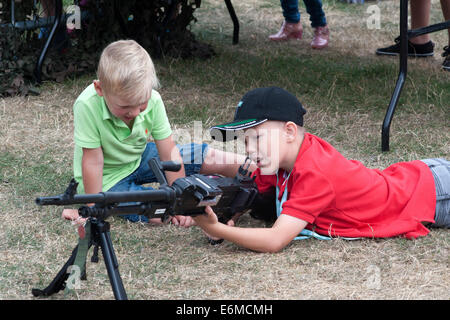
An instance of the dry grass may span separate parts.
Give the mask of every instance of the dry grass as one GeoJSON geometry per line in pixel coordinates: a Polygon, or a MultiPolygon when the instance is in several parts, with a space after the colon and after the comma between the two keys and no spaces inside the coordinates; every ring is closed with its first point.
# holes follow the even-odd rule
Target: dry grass
{"type": "MultiPolygon", "coordinates": [[[[188,130],[194,138],[192,121],[201,119],[203,128],[231,118],[236,103],[245,91],[256,86],[276,84],[287,88],[300,97],[308,111],[306,121],[308,130],[330,141],[347,157],[360,160],[370,167],[382,168],[393,162],[437,156],[450,158],[449,75],[440,71],[441,57],[437,54],[431,59],[410,61],[409,77],[391,129],[391,153],[380,153],[380,128],[396,76],[396,60],[375,58],[373,51],[377,47],[389,44],[396,33],[398,3],[393,1],[378,2],[382,13],[382,29],[374,31],[364,27],[367,6],[347,6],[335,1],[323,1],[332,31],[331,47],[316,53],[309,48],[311,32],[304,14],[305,39],[293,44],[268,44],[266,36],[277,29],[282,20],[278,0],[262,1],[252,0],[234,4],[241,23],[241,37],[239,46],[231,46],[232,27],[224,3],[218,0],[203,1],[194,30],[198,37],[213,44],[219,55],[208,61],[190,61],[170,60],[156,62],[163,87],[161,92],[174,128],[188,130]]],[[[157,227],[128,223],[112,217],[112,236],[128,297],[135,299],[449,299],[449,234],[447,230],[434,230],[426,237],[411,241],[398,238],[347,242],[339,239],[328,241],[307,240],[294,242],[278,254],[258,254],[227,243],[215,247],[209,246],[198,228],[182,229],[171,226],[157,227]]],[[[0,299],[32,299],[31,288],[46,286],[66,260],[76,242],[76,232],[70,224],[59,219],[61,208],[37,208],[32,200],[37,196],[55,194],[63,191],[72,174],[72,103],[91,80],[90,76],[61,84],[46,83],[41,96],[0,99],[0,299]]],[[[50,299],[113,299],[104,264],[88,264],[88,279],[74,297],[66,297],[61,293],[50,299]]],[[[446,34],[442,32],[432,36],[440,48],[445,45],[446,34]]],[[[438,1],[433,1],[433,22],[441,20],[438,1]]],[[[244,226],[262,226],[246,216],[240,224],[244,226]]],[[[202,132],[198,139],[210,141],[202,132]]]]}

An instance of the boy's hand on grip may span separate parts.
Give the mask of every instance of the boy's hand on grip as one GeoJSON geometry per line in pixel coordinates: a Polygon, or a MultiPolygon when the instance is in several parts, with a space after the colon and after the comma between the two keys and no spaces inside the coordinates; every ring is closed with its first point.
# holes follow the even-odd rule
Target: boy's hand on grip
{"type": "Polygon", "coordinates": [[[192,218],[194,219],[194,220],[197,224],[198,225],[203,228],[207,228],[219,222],[216,214],[214,212],[210,206],[206,206],[205,209],[205,214],[198,215],[192,218]]]}
{"type": "Polygon", "coordinates": [[[182,227],[190,227],[196,225],[196,223],[192,217],[190,216],[176,215],[176,216],[172,218],[171,222],[176,225],[182,227]]]}
{"type": "Polygon", "coordinates": [[[83,239],[85,235],[85,231],[84,227],[86,223],[87,219],[85,218],[80,217],[80,216],[77,209],[64,209],[62,213],[62,218],[72,221],[72,224],[76,226],[80,238],[83,239]]]}
{"type": "MultiPolygon", "coordinates": [[[[205,214],[196,216],[194,217],[193,218],[197,224],[198,225],[202,228],[205,235],[209,238],[209,242],[212,244],[218,244],[222,242],[224,240],[219,237],[210,236],[212,235],[209,233],[213,233],[214,226],[219,223],[219,219],[210,206],[205,207],[205,214]]],[[[235,224],[235,220],[231,219],[225,224],[233,227],[235,224]]]]}

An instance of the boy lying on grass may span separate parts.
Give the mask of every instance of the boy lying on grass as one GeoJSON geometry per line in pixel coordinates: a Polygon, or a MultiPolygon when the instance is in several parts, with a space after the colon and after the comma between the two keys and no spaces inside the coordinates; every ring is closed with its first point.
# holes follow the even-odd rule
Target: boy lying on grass
{"type": "Polygon", "coordinates": [[[450,162],[443,159],[430,159],[396,163],[383,170],[366,168],[361,162],[346,159],[331,145],[313,134],[307,133],[303,127],[303,115],[307,112],[295,96],[279,87],[254,89],[246,94],[238,104],[233,122],[213,127],[211,133],[217,139],[227,140],[235,137],[236,131],[244,129],[246,151],[259,167],[254,173],[259,192],[269,197],[275,195],[276,210],[264,210],[252,213],[256,217],[274,221],[272,228],[241,228],[220,223],[210,206],[206,210],[207,215],[193,217],[197,224],[211,237],[222,238],[249,249],[264,252],[276,252],[281,250],[293,240],[311,237],[326,239],[333,237],[356,238],[380,238],[400,236],[411,238],[428,235],[429,231],[424,224],[440,227],[450,228],[450,162]]]}

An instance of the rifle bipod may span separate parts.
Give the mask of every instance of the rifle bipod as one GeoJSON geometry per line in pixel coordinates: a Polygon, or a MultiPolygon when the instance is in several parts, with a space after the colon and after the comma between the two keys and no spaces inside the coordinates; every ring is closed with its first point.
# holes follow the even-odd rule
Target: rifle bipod
{"type": "MultiPolygon", "coordinates": [[[[102,248],[101,249],[111,286],[116,300],[127,300],[127,296],[123,284],[118,268],[118,262],[114,250],[110,235],[110,225],[107,221],[90,218],[90,237],[85,256],[91,246],[94,245],[94,253],[91,262],[98,262],[98,247],[102,248]]],[[[49,296],[66,288],[66,282],[70,274],[69,268],[74,265],[80,244],[74,248],[70,257],[46,289],[32,289],[32,293],[35,297],[42,296],[49,296]]],[[[85,268],[80,277],[81,281],[86,279],[86,271],[85,268]]]]}

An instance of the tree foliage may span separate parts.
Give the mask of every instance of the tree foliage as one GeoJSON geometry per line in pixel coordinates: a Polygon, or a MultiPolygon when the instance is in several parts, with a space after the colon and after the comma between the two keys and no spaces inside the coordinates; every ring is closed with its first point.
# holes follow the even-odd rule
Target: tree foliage
{"type": "MultiPolygon", "coordinates": [[[[88,72],[94,72],[102,49],[111,42],[120,39],[133,39],[140,43],[151,55],[155,59],[171,56],[184,58],[193,57],[207,58],[215,53],[209,45],[197,41],[189,29],[190,25],[195,22],[194,12],[200,5],[200,0],[181,0],[176,7],[171,5],[173,1],[167,0],[146,1],[130,0],[89,0],[81,9],[81,27],[67,34],[65,22],[58,34],[63,35],[63,39],[55,37],[42,67],[42,80],[62,81],[69,76],[74,76],[88,72]]],[[[33,73],[45,39],[37,39],[40,29],[28,30],[22,30],[6,26],[10,21],[10,1],[0,0],[3,6],[0,10],[0,16],[2,27],[0,27],[0,96],[20,94],[27,94],[39,92],[33,73]]],[[[15,3],[15,15],[16,21],[23,21],[39,14],[33,4],[33,0],[23,0],[15,3]]]]}

